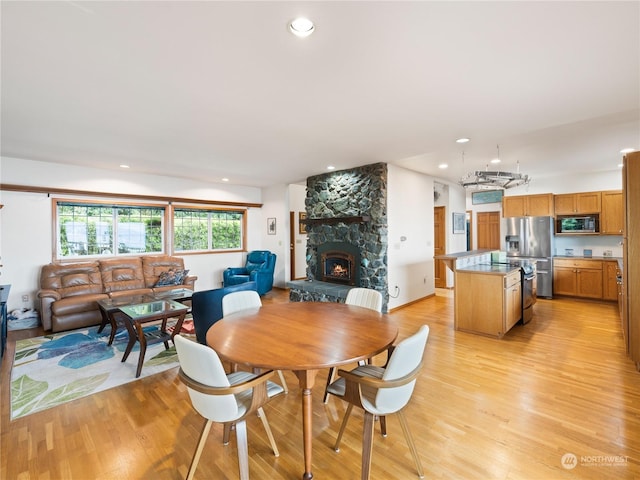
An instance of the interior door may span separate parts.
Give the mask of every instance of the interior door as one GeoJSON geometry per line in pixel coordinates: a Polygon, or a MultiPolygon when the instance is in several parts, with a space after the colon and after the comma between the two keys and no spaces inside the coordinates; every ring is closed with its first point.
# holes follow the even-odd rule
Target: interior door
{"type": "Polygon", "coordinates": [[[296,236],[295,227],[295,212],[291,211],[290,212],[289,227],[290,259],[290,263],[289,267],[290,273],[289,279],[292,280],[296,279],[296,271],[295,240],[296,236]]]}
{"type": "Polygon", "coordinates": [[[496,212],[477,212],[477,249],[491,249],[500,250],[500,211],[496,212]]]}
{"type": "MultiPolygon", "coordinates": [[[[445,220],[446,218],[444,206],[434,207],[434,255],[442,255],[446,253],[446,229],[445,220]]],[[[434,260],[434,279],[436,288],[446,288],[446,266],[442,260],[434,260]]]]}

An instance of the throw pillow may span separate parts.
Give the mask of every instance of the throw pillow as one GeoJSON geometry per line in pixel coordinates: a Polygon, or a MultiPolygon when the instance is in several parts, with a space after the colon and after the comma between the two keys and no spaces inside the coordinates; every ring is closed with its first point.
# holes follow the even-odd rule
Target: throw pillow
{"type": "Polygon", "coordinates": [[[163,286],[178,285],[182,285],[184,277],[188,274],[189,270],[177,270],[169,269],[169,270],[162,272],[159,276],[158,280],[154,286],[157,287],[163,286]]]}

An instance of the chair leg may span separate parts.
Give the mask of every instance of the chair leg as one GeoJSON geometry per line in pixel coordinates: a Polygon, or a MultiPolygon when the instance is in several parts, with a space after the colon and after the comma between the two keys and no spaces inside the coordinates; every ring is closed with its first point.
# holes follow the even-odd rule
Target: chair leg
{"type": "Polygon", "coordinates": [[[211,426],[213,422],[211,420],[207,420],[204,426],[199,439],[191,464],[188,471],[187,480],[192,480],[195,473],[196,468],[202,453],[206,440],[208,437],[211,426]]]}
{"type": "Polygon", "coordinates": [[[352,404],[348,404],[348,406],[340,428],[336,442],[334,446],[334,450],[339,453],[339,448],[342,436],[344,432],[346,426],[353,407],[353,405],[352,404]]]}
{"type": "Polygon", "coordinates": [[[248,446],[246,421],[242,420],[236,424],[236,433],[238,457],[240,477],[240,480],[249,480],[248,446]]]}
{"type": "Polygon", "coordinates": [[[331,367],[329,370],[323,398],[323,403],[326,404],[328,403],[328,394],[329,396],[328,389],[329,385],[333,382],[335,374],[335,367],[331,367]]]}
{"type": "Polygon", "coordinates": [[[413,438],[410,432],[406,418],[403,411],[401,410],[397,412],[404,435],[407,442],[417,468],[418,474],[420,478],[424,478],[424,475],[422,467],[413,438]]]}
{"type": "Polygon", "coordinates": [[[277,372],[279,376],[281,383],[282,386],[285,394],[288,394],[288,388],[287,383],[281,370],[278,370],[277,372]]]}
{"type": "Polygon", "coordinates": [[[272,448],[275,456],[278,457],[279,453],[277,446],[265,413],[261,406],[258,410],[259,417],[261,420],[272,448]]]}
{"type": "Polygon", "coordinates": [[[230,433],[233,427],[233,423],[225,423],[223,429],[223,445],[228,445],[230,440],[230,433]]]}
{"type": "Polygon", "coordinates": [[[386,418],[385,416],[381,416],[380,418],[379,416],[381,431],[381,433],[383,437],[387,437],[386,422],[386,418]]]}
{"type": "Polygon", "coordinates": [[[365,411],[364,413],[363,434],[362,457],[362,463],[361,480],[369,480],[370,475],[372,451],[373,444],[374,426],[375,416],[365,411]]]}

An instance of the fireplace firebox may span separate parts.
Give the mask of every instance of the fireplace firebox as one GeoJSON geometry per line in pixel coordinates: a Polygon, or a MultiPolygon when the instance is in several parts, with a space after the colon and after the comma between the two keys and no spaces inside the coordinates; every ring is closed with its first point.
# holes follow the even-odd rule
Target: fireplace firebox
{"type": "Polygon", "coordinates": [[[355,285],[354,264],[354,256],[348,253],[339,251],[329,251],[321,254],[320,265],[322,272],[321,281],[325,281],[339,283],[343,283],[347,285],[355,285]]]}
{"type": "Polygon", "coordinates": [[[360,257],[358,248],[351,244],[340,242],[332,242],[323,245],[317,249],[317,273],[316,278],[321,281],[336,283],[353,286],[359,286],[360,257]]]}

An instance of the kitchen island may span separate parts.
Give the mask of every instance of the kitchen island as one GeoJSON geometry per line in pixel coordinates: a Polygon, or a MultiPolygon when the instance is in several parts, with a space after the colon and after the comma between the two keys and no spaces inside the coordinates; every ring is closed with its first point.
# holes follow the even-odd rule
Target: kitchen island
{"type": "Polygon", "coordinates": [[[476,264],[472,266],[456,269],[455,275],[454,298],[454,326],[456,330],[502,338],[522,317],[522,290],[521,271],[520,267],[509,265],[476,264]]]}
{"type": "Polygon", "coordinates": [[[501,338],[522,318],[522,283],[520,266],[491,263],[491,250],[476,250],[472,251],[441,255],[434,258],[443,260],[454,273],[454,326],[455,330],[501,338]]]}

